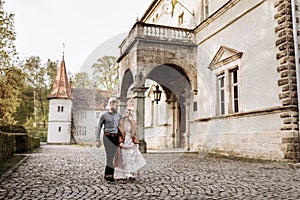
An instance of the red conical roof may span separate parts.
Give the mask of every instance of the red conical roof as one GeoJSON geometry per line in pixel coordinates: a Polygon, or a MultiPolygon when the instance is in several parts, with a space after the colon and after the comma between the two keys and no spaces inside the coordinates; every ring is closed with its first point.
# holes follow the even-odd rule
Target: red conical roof
{"type": "Polygon", "coordinates": [[[72,99],[72,96],[71,87],[69,83],[66,71],[65,63],[64,59],[63,59],[60,64],[60,66],[57,72],[57,75],[54,83],[52,89],[51,93],[48,97],[48,99],[56,99],[54,98],[61,99],[72,99]]]}

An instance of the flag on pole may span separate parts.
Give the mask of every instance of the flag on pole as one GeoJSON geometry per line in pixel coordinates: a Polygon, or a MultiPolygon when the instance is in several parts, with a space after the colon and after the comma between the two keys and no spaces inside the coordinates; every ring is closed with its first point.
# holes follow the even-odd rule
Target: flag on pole
{"type": "Polygon", "coordinates": [[[172,11],[171,16],[173,17],[175,6],[178,2],[177,0],[172,0],[171,5],[172,3],[172,11]]]}

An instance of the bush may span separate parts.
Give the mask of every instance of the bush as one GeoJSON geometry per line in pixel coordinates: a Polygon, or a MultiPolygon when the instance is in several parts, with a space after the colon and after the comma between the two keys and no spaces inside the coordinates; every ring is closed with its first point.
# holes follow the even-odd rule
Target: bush
{"type": "Polygon", "coordinates": [[[36,137],[32,137],[32,142],[31,146],[33,146],[30,148],[34,149],[35,148],[39,148],[40,146],[40,138],[36,137]]]}
{"type": "Polygon", "coordinates": [[[33,149],[32,146],[32,137],[26,134],[14,134],[16,143],[16,153],[22,153],[33,149]]]}
{"type": "Polygon", "coordinates": [[[47,142],[47,136],[48,128],[40,127],[37,127],[33,128],[27,129],[27,133],[34,137],[38,137],[39,138],[41,142],[47,142]]]}
{"type": "Polygon", "coordinates": [[[23,126],[19,125],[2,125],[4,126],[0,126],[0,130],[1,132],[12,133],[27,133],[27,131],[23,126]]]}
{"type": "Polygon", "coordinates": [[[0,160],[1,162],[5,160],[14,154],[16,146],[15,137],[16,136],[8,134],[4,133],[1,133],[0,131],[0,160]]]}

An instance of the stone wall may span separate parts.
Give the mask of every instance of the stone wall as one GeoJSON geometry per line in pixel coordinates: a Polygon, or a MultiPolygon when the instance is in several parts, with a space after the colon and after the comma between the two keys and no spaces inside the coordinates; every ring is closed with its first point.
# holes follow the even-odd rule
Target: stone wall
{"type": "Polygon", "coordinates": [[[279,0],[273,5],[278,12],[274,15],[274,19],[277,20],[277,27],[275,27],[275,32],[277,35],[277,40],[275,41],[278,51],[276,58],[280,63],[277,69],[281,76],[277,83],[281,87],[282,91],[279,95],[283,105],[286,109],[282,112],[280,116],[282,120],[281,132],[282,138],[282,143],[281,147],[284,154],[284,158],[289,160],[300,161],[299,148],[299,127],[298,123],[299,117],[298,113],[297,88],[296,68],[295,61],[294,43],[293,34],[292,13],[291,0],[279,0]]]}

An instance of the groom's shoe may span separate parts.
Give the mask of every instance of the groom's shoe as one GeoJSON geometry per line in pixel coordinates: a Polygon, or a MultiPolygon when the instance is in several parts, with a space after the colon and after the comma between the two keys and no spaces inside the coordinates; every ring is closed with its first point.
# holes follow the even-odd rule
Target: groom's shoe
{"type": "Polygon", "coordinates": [[[131,175],[129,175],[125,178],[130,181],[135,181],[136,180],[134,176],[130,174],[131,175]]]}
{"type": "Polygon", "coordinates": [[[114,180],[113,176],[105,176],[104,179],[108,182],[115,182],[115,178],[114,180]]]}

